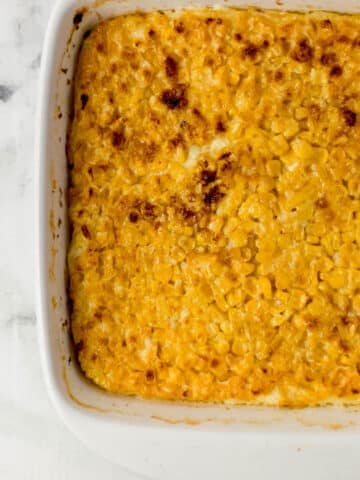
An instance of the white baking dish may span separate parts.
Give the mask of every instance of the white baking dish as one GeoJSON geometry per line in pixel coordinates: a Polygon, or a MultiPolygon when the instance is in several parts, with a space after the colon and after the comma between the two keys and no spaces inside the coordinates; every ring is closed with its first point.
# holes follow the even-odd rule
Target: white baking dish
{"type": "MultiPolygon", "coordinates": [[[[341,453],[342,462],[333,462],[331,472],[342,472],[341,478],[356,478],[343,476],[345,463],[355,466],[356,456],[348,457],[360,444],[360,409],[327,407],[315,409],[293,410],[253,407],[198,406],[124,398],[107,394],[85,380],[74,360],[69,339],[66,295],[65,262],[67,236],[66,227],[66,202],[64,197],[67,176],[65,146],[71,90],[71,80],[78,50],[84,32],[103,18],[138,9],[162,9],[177,7],[230,4],[226,2],[179,0],[175,3],[170,0],[134,0],[111,2],[84,0],[59,0],[53,12],[47,32],[43,57],[40,87],[40,101],[37,123],[36,178],[37,237],[36,268],[37,313],[42,361],[48,389],[54,404],[67,425],[87,444],[109,458],[139,472],[163,478],[233,478],[241,472],[250,475],[262,473],[265,464],[268,479],[277,473],[292,473],[292,478],[302,478],[311,473],[323,479],[322,456],[332,448],[341,453]],[[75,27],[74,14],[86,8],[81,22],[75,27]],[[301,475],[297,476],[296,465],[301,462],[301,475]]],[[[359,0],[315,0],[312,7],[349,12],[360,12],[359,0]]],[[[251,4],[267,8],[306,9],[306,0],[286,0],[281,7],[271,0],[254,0],[251,4]]],[[[231,5],[244,6],[244,0],[232,0],[231,5]]]]}

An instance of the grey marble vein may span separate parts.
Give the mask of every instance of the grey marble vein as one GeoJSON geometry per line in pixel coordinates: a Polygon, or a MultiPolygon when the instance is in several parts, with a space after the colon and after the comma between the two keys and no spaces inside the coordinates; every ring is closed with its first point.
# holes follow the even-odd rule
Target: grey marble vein
{"type": "Polygon", "coordinates": [[[30,64],[30,68],[31,70],[35,70],[39,69],[41,62],[41,57],[42,55],[40,51],[33,60],[32,60],[30,64]]]}
{"type": "Polygon", "coordinates": [[[8,319],[6,323],[7,327],[11,327],[15,325],[24,326],[24,325],[28,326],[35,325],[36,323],[36,318],[35,313],[31,313],[29,314],[19,314],[11,315],[8,319]]]}
{"type": "Polygon", "coordinates": [[[0,85],[0,101],[5,103],[6,102],[10,100],[11,98],[15,93],[17,89],[17,87],[8,85],[0,85]]]}

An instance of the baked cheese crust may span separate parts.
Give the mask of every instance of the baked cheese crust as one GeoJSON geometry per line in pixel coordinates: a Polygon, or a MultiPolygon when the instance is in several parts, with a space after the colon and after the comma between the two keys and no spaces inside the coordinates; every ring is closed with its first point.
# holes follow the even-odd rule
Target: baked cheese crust
{"type": "Polygon", "coordinates": [[[68,143],[71,240],[68,257],[73,335],[80,364],[87,377],[107,391],[150,398],[302,406],[330,402],[357,403],[360,394],[360,17],[319,12],[306,14],[235,9],[197,10],[130,14],[104,22],[86,36],[79,59],[74,92],[74,115],[68,143]]]}

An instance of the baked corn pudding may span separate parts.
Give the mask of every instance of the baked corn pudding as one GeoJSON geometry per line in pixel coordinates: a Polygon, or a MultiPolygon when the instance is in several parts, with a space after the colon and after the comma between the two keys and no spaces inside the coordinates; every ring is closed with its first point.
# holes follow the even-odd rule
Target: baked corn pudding
{"type": "Polygon", "coordinates": [[[291,406],[303,406],[330,403],[360,403],[360,16],[316,12],[305,14],[228,8],[128,14],[102,23],[86,34],[79,59],[74,90],[74,113],[68,141],[70,239],[68,259],[73,337],[79,362],[87,377],[107,391],[149,398],[291,406]]]}

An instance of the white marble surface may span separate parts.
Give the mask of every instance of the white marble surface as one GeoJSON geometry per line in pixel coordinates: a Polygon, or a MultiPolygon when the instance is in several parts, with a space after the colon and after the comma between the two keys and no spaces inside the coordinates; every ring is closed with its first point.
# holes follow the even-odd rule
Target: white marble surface
{"type": "MultiPolygon", "coordinates": [[[[45,389],[40,366],[34,309],[33,254],[33,166],[34,119],[39,69],[44,32],[49,14],[55,0],[0,0],[0,480],[106,480],[110,479],[131,480],[139,478],[100,458],[82,446],[62,424],[50,403],[45,389]]],[[[294,478],[337,480],[359,480],[359,457],[355,444],[352,452],[335,444],[331,449],[325,445],[310,453],[307,458],[310,464],[306,466],[300,459],[294,465],[294,478]],[[300,473],[311,471],[312,455],[323,467],[315,477],[300,473]]],[[[256,458],[259,453],[254,449],[249,460],[256,458]]],[[[272,477],[282,480],[280,464],[278,474],[272,477]]],[[[256,478],[270,477],[265,469],[264,475],[260,474],[256,478]]],[[[245,474],[243,478],[250,480],[254,478],[245,474]]],[[[188,480],[201,480],[196,477],[188,480]]]]}
{"type": "Polygon", "coordinates": [[[27,480],[108,479],[133,480],[137,477],[98,457],[82,446],[62,424],[49,401],[42,378],[36,334],[36,323],[34,311],[33,254],[33,162],[34,118],[41,51],[45,28],[54,0],[0,0],[0,323],[0,480],[27,480]]]}

